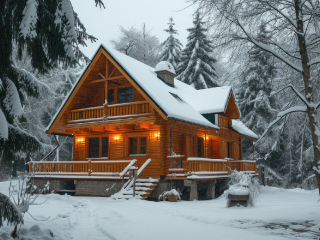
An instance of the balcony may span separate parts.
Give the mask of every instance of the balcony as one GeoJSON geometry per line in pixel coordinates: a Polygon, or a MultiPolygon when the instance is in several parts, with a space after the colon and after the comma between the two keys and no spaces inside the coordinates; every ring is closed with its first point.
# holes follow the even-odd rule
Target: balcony
{"type": "Polygon", "coordinates": [[[146,101],[136,101],[138,102],[133,102],[120,104],[116,104],[104,106],[93,107],[89,108],[77,109],[72,110],[69,112],[68,121],[66,122],[71,123],[92,122],[96,121],[109,120],[125,118],[129,118],[147,116],[151,115],[151,109],[150,104],[146,101]]]}

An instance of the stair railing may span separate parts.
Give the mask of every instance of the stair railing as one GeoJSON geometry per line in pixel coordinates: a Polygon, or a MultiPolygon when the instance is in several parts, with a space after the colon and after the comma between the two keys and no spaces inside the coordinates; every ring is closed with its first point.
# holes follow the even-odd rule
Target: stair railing
{"type": "MultiPolygon", "coordinates": [[[[151,161],[150,157],[149,159],[147,159],[145,163],[141,166],[139,170],[138,169],[137,178],[138,178],[141,173],[145,168],[151,161]]],[[[129,179],[123,186],[122,189],[129,190],[133,185],[134,181],[131,180],[133,179],[129,179]]]]}

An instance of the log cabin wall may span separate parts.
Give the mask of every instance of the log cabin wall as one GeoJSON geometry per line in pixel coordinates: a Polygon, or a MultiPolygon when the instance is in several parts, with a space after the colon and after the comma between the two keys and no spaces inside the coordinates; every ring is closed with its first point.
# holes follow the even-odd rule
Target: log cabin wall
{"type": "Polygon", "coordinates": [[[77,161],[78,160],[83,161],[88,159],[88,146],[89,138],[94,138],[109,137],[109,147],[108,160],[130,160],[137,159],[137,164],[135,165],[140,168],[147,159],[150,158],[152,159],[151,163],[147,166],[143,172],[142,171],[141,177],[150,177],[159,178],[161,174],[161,165],[160,138],[159,134],[160,132],[160,128],[156,126],[152,126],[152,129],[148,130],[142,129],[126,131],[117,132],[95,133],[90,133],[78,135],[74,136],[74,147],[73,160],[77,161]],[[145,156],[130,156],[129,151],[129,138],[133,138],[137,138],[142,137],[146,137],[147,141],[147,152],[145,156]]]}

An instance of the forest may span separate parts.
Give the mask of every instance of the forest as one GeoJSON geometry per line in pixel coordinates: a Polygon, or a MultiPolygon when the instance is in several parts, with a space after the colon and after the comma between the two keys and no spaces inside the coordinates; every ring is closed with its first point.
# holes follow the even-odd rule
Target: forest
{"type": "MultiPolygon", "coordinates": [[[[161,42],[155,33],[155,29],[149,30],[147,22],[140,27],[134,26],[127,28],[119,25],[119,35],[111,38],[109,44],[119,51],[153,67],[161,60],[169,61],[177,69],[178,79],[199,89],[229,85],[233,87],[242,116],[241,120],[261,138],[255,144],[258,163],[267,168],[266,174],[271,185],[289,188],[301,187],[307,189],[315,189],[319,183],[319,161],[320,157],[318,135],[319,79],[319,24],[320,16],[318,1],[294,1],[290,4],[286,1],[241,1],[223,0],[219,1],[201,0],[189,2],[197,7],[188,32],[187,44],[183,47],[174,19],[169,16],[166,30],[167,38],[161,42]]],[[[8,176],[13,168],[23,170],[26,163],[32,160],[40,160],[56,146],[56,141],[44,131],[60,105],[90,59],[82,53],[80,46],[86,46],[86,41],[98,41],[95,37],[89,34],[69,1],[9,1],[2,2],[1,38],[3,43],[1,47],[0,96],[0,152],[2,175],[8,176]],[[52,17],[48,17],[48,10],[52,17]]],[[[59,140],[59,151],[54,152],[55,158],[67,160],[71,159],[72,140],[62,136],[59,140]]],[[[252,159],[252,141],[243,141],[244,159],[252,159]]],[[[96,6],[102,10],[106,7],[102,1],[95,0],[96,6]]]]}

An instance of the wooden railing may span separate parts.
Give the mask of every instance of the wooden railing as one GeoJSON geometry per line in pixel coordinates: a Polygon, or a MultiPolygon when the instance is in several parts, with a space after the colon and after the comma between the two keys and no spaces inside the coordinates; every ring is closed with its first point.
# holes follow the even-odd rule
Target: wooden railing
{"type": "Polygon", "coordinates": [[[229,162],[231,170],[234,170],[246,172],[255,172],[256,174],[256,161],[252,160],[230,160],[229,162]]]}
{"type": "Polygon", "coordinates": [[[235,170],[248,173],[256,173],[256,161],[250,160],[243,160],[221,159],[217,159],[199,158],[191,157],[187,159],[188,163],[188,171],[191,175],[196,176],[194,175],[203,176],[222,176],[227,177],[231,172],[231,171],[235,170]]]}
{"type": "Polygon", "coordinates": [[[50,174],[73,175],[83,175],[87,176],[96,175],[100,175],[104,176],[111,175],[122,177],[126,174],[130,167],[136,163],[136,160],[129,160],[107,161],[92,161],[73,161],[51,162],[29,162],[29,171],[36,175],[50,174]]]}
{"type": "Polygon", "coordinates": [[[134,102],[122,104],[117,104],[109,105],[107,109],[107,113],[108,117],[112,117],[124,115],[143,114],[152,112],[148,102],[146,101],[140,101],[138,102],[134,102]]]}
{"type": "Polygon", "coordinates": [[[144,114],[151,113],[151,108],[148,102],[146,101],[140,101],[136,102],[127,103],[119,104],[115,104],[106,106],[102,106],[89,108],[77,109],[69,111],[68,122],[78,121],[76,122],[79,122],[92,121],[106,117],[109,118],[109,117],[114,118],[112,117],[131,115],[144,114]]]}
{"type": "Polygon", "coordinates": [[[81,109],[71,110],[69,113],[69,121],[79,120],[92,119],[99,118],[103,118],[104,106],[98,106],[100,107],[85,108],[81,109]]]}
{"type": "Polygon", "coordinates": [[[188,158],[188,171],[192,173],[190,174],[196,174],[202,172],[203,172],[210,173],[208,172],[217,173],[219,172],[228,173],[228,160],[220,159],[197,158],[188,158]]]}

